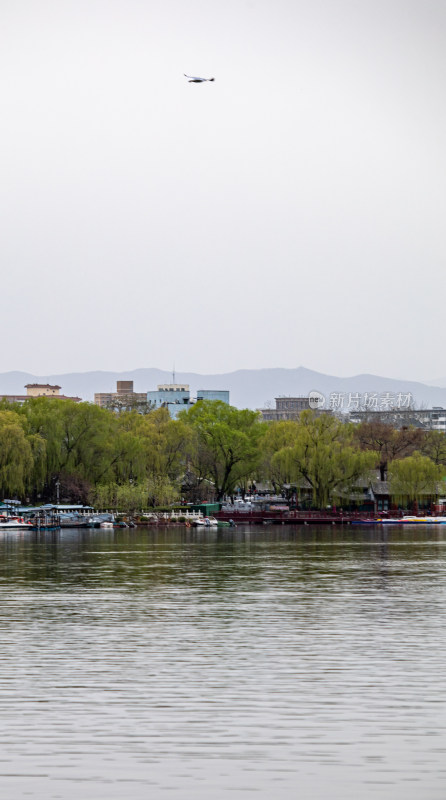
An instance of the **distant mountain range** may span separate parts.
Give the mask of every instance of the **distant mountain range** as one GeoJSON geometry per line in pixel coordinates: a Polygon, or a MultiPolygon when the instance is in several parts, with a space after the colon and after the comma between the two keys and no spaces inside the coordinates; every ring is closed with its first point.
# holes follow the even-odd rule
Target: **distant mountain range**
{"type": "Polygon", "coordinates": [[[443,378],[425,381],[427,385],[437,387],[446,388],[446,377],[443,378]]]}
{"type": "MultiPolygon", "coordinates": [[[[230,403],[240,408],[262,408],[268,405],[275,407],[274,398],[281,396],[307,396],[312,391],[318,391],[328,398],[332,393],[343,394],[347,404],[349,395],[383,393],[410,395],[416,407],[446,406],[446,378],[443,386],[438,385],[443,381],[436,380],[434,386],[408,380],[404,381],[366,374],[343,378],[320,373],[301,367],[291,369],[275,368],[243,370],[222,374],[205,375],[194,373],[176,373],[176,383],[190,383],[192,396],[200,389],[225,389],[230,391],[230,403]]],[[[116,391],[116,380],[134,380],[134,391],[141,392],[155,389],[158,383],[172,383],[172,373],[154,368],[144,368],[126,372],[108,372],[100,371],[39,376],[23,372],[9,372],[0,374],[0,394],[25,394],[24,385],[33,382],[59,384],[64,395],[79,396],[86,400],[93,401],[94,393],[116,391]]]]}

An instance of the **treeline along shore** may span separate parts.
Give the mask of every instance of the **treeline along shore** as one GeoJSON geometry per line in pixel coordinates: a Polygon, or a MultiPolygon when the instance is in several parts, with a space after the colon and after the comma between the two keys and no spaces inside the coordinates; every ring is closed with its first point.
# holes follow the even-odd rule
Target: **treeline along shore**
{"type": "Polygon", "coordinates": [[[90,503],[98,508],[116,508],[129,513],[180,502],[220,501],[238,491],[244,494],[261,485],[278,494],[286,494],[298,508],[324,509],[327,505],[352,506],[361,502],[361,492],[368,482],[388,483],[393,502],[408,508],[418,503],[435,503],[442,494],[446,469],[446,436],[441,432],[416,429],[397,430],[376,421],[353,425],[331,415],[304,411],[296,421],[263,422],[257,412],[237,409],[218,401],[201,401],[172,420],[164,408],[142,414],[135,410],[117,412],[90,404],[40,397],[18,404],[0,402],[0,491],[2,496],[36,504],[56,501],[56,491],[62,502],[90,503]]]}

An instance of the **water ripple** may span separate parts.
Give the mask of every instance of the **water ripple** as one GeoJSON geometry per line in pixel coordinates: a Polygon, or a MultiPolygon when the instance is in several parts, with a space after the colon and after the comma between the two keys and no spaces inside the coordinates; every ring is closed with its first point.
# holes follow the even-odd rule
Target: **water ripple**
{"type": "Polygon", "coordinates": [[[380,800],[443,800],[446,793],[445,636],[446,551],[441,531],[400,532],[284,529],[278,528],[202,534],[189,531],[69,531],[56,534],[6,534],[0,541],[0,784],[4,798],[124,798],[213,798],[240,797],[254,793],[261,798],[376,798],[380,800]]]}

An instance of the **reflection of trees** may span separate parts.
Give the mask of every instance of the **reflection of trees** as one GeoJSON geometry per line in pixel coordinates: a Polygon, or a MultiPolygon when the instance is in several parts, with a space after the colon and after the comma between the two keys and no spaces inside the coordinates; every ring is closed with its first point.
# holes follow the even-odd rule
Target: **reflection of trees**
{"type": "MultiPolygon", "coordinates": [[[[363,581],[365,572],[370,575],[379,574],[378,563],[384,559],[388,567],[388,580],[399,578],[406,571],[405,562],[416,563],[438,551],[434,535],[442,542],[444,534],[430,530],[404,531],[404,543],[400,531],[393,533],[380,528],[364,531],[317,526],[291,529],[283,526],[265,531],[240,529],[212,533],[159,529],[120,530],[115,532],[82,530],[52,533],[3,534],[0,540],[0,572],[4,586],[33,585],[38,592],[99,590],[109,589],[127,592],[147,591],[155,594],[174,589],[197,593],[198,598],[216,599],[220,593],[267,591],[272,603],[276,594],[285,586],[312,600],[324,589],[334,596],[350,584],[359,563],[358,582],[363,581]]],[[[410,580],[417,580],[417,570],[410,572],[410,580]]]]}

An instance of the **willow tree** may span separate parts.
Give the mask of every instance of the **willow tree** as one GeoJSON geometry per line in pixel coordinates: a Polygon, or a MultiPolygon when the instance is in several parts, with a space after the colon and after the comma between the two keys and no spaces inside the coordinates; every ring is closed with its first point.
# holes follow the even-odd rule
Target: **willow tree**
{"type": "Polygon", "coordinates": [[[133,432],[138,438],[145,458],[146,475],[154,479],[162,477],[174,482],[178,480],[185,471],[192,434],[191,427],[182,419],[172,420],[167,409],[160,408],[144,416],[138,415],[134,420],[133,432]]]}
{"type": "Polygon", "coordinates": [[[136,512],[140,512],[149,507],[164,506],[172,503],[178,499],[178,490],[167,477],[159,476],[155,478],[150,477],[140,482],[133,482],[100,484],[93,489],[90,496],[94,505],[102,509],[118,509],[133,516],[136,512]]]}
{"type": "Polygon", "coordinates": [[[260,461],[260,443],[264,433],[264,425],[260,423],[258,413],[247,409],[239,410],[220,401],[207,401],[203,400],[198,402],[180,418],[191,427],[195,437],[195,447],[191,449],[190,463],[195,470],[205,472],[214,485],[217,499],[221,501],[227,494],[232,494],[239,483],[252,476],[260,461]]]}
{"type": "Polygon", "coordinates": [[[436,464],[428,457],[416,452],[411,456],[391,462],[389,469],[389,480],[391,493],[398,502],[417,502],[428,497],[435,497],[438,493],[438,485],[443,476],[444,467],[436,464]]]}
{"type": "Polygon", "coordinates": [[[362,451],[355,445],[353,427],[328,414],[317,415],[311,411],[306,411],[301,414],[297,428],[295,444],[280,449],[276,456],[296,482],[303,479],[307,481],[312,491],[314,505],[319,508],[324,507],[330,499],[350,490],[360,478],[364,477],[376,463],[376,453],[362,451]]]}
{"type": "MultiPolygon", "coordinates": [[[[59,474],[61,467],[62,435],[63,437],[61,413],[62,403],[71,401],[58,400],[54,398],[39,397],[28,400],[19,408],[20,415],[25,420],[24,424],[29,435],[38,437],[45,442],[44,462],[42,466],[43,472],[43,480],[49,482],[52,476],[59,474]]],[[[36,480],[36,488],[40,482],[36,480]]]]}
{"type": "Polygon", "coordinates": [[[92,483],[114,479],[116,465],[122,466],[127,450],[127,442],[123,443],[119,436],[118,419],[113,413],[88,403],[77,403],[69,400],[41,397],[27,401],[19,411],[26,420],[26,427],[30,435],[38,436],[45,441],[45,479],[48,486],[60,475],[77,475],[92,483]]]}
{"type": "Polygon", "coordinates": [[[0,489],[4,495],[17,495],[23,497],[33,470],[34,463],[31,443],[27,438],[20,416],[15,411],[1,410],[0,415],[0,489]]]}
{"type": "Polygon", "coordinates": [[[153,507],[160,506],[167,506],[179,500],[179,492],[177,487],[165,476],[160,476],[156,477],[151,477],[145,482],[148,498],[148,505],[153,507]]]}
{"type": "Polygon", "coordinates": [[[108,432],[106,436],[100,437],[96,440],[97,456],[92,466],[92,480],[95,485],[110,481],[114,481],[119,484],[134,481],[144,480],[146,474],[146,470],[144,449],[138,436],[128,418],[139,416],[135,411],[118,416],[108,411],[111,418],[108,422],[108,432]]]}
{"type": "Polygon", "coordinates": [[[61,469],[67,472],[77,472],[86,478],[95,481],[97,472],[102,469],[102,461],[109,462],[109,443],[115,431],[116,418],[104,409],[89,403],[76,403],[64,400],[59,410],[61,418],[62,437],[61,442],[61,469]]]}
{"type": "Polygon", "coordinates": [[[260,467],[260,475],[271,482],[275,491],[279,493],[283,490],[283,485],[293,483],[294,471],[288,460],[280,455],[284,448],[289,448],[294,446],[298,438],[299,427],[299,423],[295,421],[279,421],[267,423],[262,445],[262,455],[260,467]]]}

